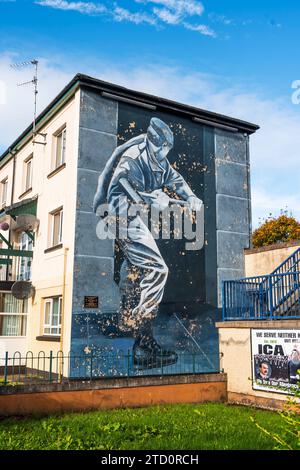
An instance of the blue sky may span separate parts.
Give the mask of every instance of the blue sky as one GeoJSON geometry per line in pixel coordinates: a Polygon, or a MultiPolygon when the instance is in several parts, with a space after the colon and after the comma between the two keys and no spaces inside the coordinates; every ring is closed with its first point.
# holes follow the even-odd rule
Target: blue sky
{"type": "Polygon", "coordinates": [[[252,186],[254,226],[258,223],[259,217],[266,217],[271,212],[276,214],[287,206],[299,218],[300,175],[297,170],[300,148],[300,106],[292,103],[292,82],[300,78],[298,54],[299,45],[300,3],[294,1],[260,0],[245,1],[229,0],[120,0],[113,1],[20,0],[0,0],[0,152],[29,123],[32,113],[31,89],[17,89],[15,84],[30,78],[31,70],[11,71],[8,64],[32,58],[40,59],[40,90],[39,105],[40,111],[76,72],[86,73],[133,88],[167,97],[226,114],[252,121],[260,125],[261,129],[251,140],[252,186]]]}

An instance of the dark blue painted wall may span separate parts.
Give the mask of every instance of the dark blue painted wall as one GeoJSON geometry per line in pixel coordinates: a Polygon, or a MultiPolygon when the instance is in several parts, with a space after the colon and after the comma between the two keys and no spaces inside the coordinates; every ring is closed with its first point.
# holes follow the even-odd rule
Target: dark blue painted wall
{"type": "MultiPolygon", "coordinates": [[[[152,111],[106,99],[96,92],[81,90],[81,96],[75,253],[71,351],[81,356],[72,362],[71,377],[90,376],[90,356],[92,352],[92,375],[118,375],[127,374],[130,367],[130,374],[155,374],[155,370],[135,370],[126,356],[132,349],[133,339],[129,337],[111,339],[107,334],[106,326],[115,318],[119,308],[120,296],[117,280],[120,262],[112,240],[99,240],[96,235],[97,218],[91,209],[99,175],[116,146],[133,136],[145,131],[152,116],[159,117],[170,125],[174,133],[175,145],[169,159],[183,175],[196,194],[205,203],[205,244],[200,252],[184,252],[183,242],[175,240],[157,242],[170,270],[169,279],[154,329],[156,337],[164,346],[175,349],[182,357],[181,371],[192,371],[197,360],[197,371],[207,372],[218,370],[218,341],[214,321],[220,317],[221,295],[221,280],[244,276],[243,249],[249,247],[251,216],[250,207],[248,137],[241,134],[215,130],[169,112],[152,111]],[[83,307],[84,296],[99,296],[99,308],[91,310],[83,307]]],[[[179,372],[178,365],[165,368],[165,373],[179,372]]]]}

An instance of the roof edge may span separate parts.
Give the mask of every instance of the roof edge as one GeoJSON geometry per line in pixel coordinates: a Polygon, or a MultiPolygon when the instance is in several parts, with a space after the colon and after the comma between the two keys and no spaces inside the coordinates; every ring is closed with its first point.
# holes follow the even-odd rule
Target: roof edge
{"type": "Polygon", "coordinates": [[[164,98],[138,91],[129,89],[125,87],[100,80],[80,73],[75,76],[80,80],[80,85],[100,89],[101,91],[114,94],[124,98],[127,98],[147,104],[157,106],[161,108],[167,108],[193,117],[205,119],[213,123],[226,125],[229,127],[237,127],[239,131],[251,134],[259,130],[260,126],[250,122],[213,112],[205,110],[201,108],[164,98]]]}
{"type": "MultiPolygon", "coordinates": [[[[232,127],[237,128],[239,132],[243,132],[250,135],[256,132],[260,127],[255,124],[228,116],[213,112],[189,105],[142,92],[129,89],[125,87],[100,80],[78,72],[73,78],[37,117],[36,123],[37,127],[43,118],[44,119],[51,110],[64,98],[67,93],[71,91],[74,86],[74,93],[78,87],[74,85],[96,89],[102,92],[112,93],[118,97],[132,100],[157,107],[164,110],[167,110],[194,118],[202,120],[204,125],[206,120],[212,126],[214,124],[227,127],[232,127]]],[[[33,130],[33,123],[31,123],[0,156],[0,162],[15,149],[20,142],[33,130]]]]}

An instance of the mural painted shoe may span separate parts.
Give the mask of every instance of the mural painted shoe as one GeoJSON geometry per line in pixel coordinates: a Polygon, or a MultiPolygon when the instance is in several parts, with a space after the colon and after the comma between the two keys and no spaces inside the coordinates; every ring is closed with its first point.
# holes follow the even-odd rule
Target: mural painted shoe
{"type": "Polygon", "coordinates": [[[169,365],[175,364],[178,360],[178,356],[175,351],[171,351],[163,348],[162,346],[158,344],[154,338],[152,338],[145,341],[137,340],[133,347],[133,364],[141,369],[148,369],[157,368],[169,365]]]}

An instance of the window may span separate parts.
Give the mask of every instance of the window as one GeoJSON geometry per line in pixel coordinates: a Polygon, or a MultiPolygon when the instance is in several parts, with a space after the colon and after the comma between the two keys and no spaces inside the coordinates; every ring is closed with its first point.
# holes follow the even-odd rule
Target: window
{"type": "Polygon", "coordinates": [[[26,336],[27,315],[28,307],[28,300],[21,301],[13,297],[11,293],[0,292],[0,336],[26,336]]]}
{"type": "Polygon", "coordinates": [[[1,183],[1,205],[4,206],[5,206],[7,201],[8,185],[8,178],[5,178],[1,183]]]}
{"type": "Polygon", "coordinates": [[[0,337],[3,336],[17,337],[20,336],[26,336],[26,332],[27,318],[25,315],[0,315],[0,337]]]}
{"type": "MultiPolygon", "coordinates": [[[[7,271],[9,271],[9,266],[3,265],[0,264],[0,281],[6,281],[7,279],[7,271]]],[[[8,258],[4,255],[1,255],[0,258],[0,262],[2,259],[6,259],[8,258]]],[[[0,249],[4,248],[3,247],[3,242],[4,241],[0,240],[0,249]]]]}
{"type": "Polygon", "coordinates": [[[51,216],[51,233],[50,246],[52,246],[53,247],[62,243],[62,234],[63,214],[63,209],[61,208],[57,210],[50,214],[51,216]]]}
{"type": "Polygon", "coordinates": [[[65,163],[66,143],[66,128],[65,128],[58,133],[57,133],[55,137],[56,139],[55,158],[54,165],[54,169],[55,169],[59,167],[65,163]]]}
{"type": "Polygon", "coordinates": [[[61,333],[61,323],[62,301],[62,297],[54,297],[45,299],[44,310],[44,335],[59,336],[61,333]]]}
{"type": "Polygon", "coordinates": [[[32,188],[32,172],[33,162],[33,158],[31,155],[24,163],[24,192],[25,192],[32,188]]]}
{"type": "MultiPolygon", "coordinates": [[[[27,281],[31,280],[31,269],[32,259],[28,257],[19,257],[18,265],[17,280],[20,280],[27,281]]],[[[26,251],[33,251],[33,243],[32,239],[28,236],[26,232],[22,232],[20,236],[20,249],[26,251]]]]}

